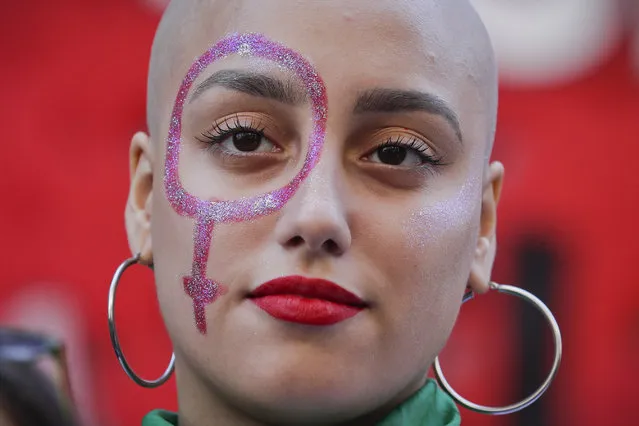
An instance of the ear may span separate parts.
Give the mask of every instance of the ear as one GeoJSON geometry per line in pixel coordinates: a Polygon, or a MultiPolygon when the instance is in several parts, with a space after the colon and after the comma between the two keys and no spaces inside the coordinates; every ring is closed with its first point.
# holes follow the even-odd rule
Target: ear
{"type": "Polygon", "coordinates": [[[135,254],[140,254],[140,264],[152,265],[153,261],[152,254],[151,229],[153,173],[153,160],[149,137],[146,133],[138,132],[132,137],[129,155],[130,181],[130,188],[125,210],[125,223],[130,250],[135,254]]]}
{"type": "Polygon", "coordinates": [[[488,167],[488,175],[483,187],[482,202],[480,225],[480,234],[478,238],[469,280],[468,285],[475,293],[484,293],[489,290],[490,278],[493,265],[496,253],[496,228],[497,216],[496,211],[502,188],[504,173],[504,166],[499,162],[493,162],[488,167]]]}

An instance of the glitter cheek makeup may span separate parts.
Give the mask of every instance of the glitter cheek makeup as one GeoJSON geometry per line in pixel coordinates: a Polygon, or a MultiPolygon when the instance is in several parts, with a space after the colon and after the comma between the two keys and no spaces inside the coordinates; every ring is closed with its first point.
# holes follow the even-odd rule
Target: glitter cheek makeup
{"type": "Polygon", "coordinates": [[[195,219],[193,261],[190,275],[183,277],[183,283],[186,294],[192,299],[196,326],[200,333],[206,334],[207,328],[205,308],[228,290],[225,286],[206,277],[206,272],[213,230],[216,223],[247,221],[276,212],[291,198],[318,161],[324,140],[327,114],[327,103],[326,90],[323,82],[310,63],[296,52],[259,34],[231,34],[218,42],[195,61],[190,68],[179,89],[172,113],[166,148],[164,184],[165,192],[171,206],[178,214],[195,219]],[[209,200],[200,199],[187,192],[182,185],[178,174],[179,157],[182,140],[182,118],[183,108],[189,91],[193,83],[205,68],[214,62],[232,54],[256,57],[272,61],[283,68],[293,72],[303,83],[307,90],[310,98],[313,127],[308,143],[308,151],[302,167],[293,180],[283,187],[259,196],[243,198],[235,201],[209,200]]]}
{"type": "Polygon", "coordinates": [[[465,183],[454,196],[438,203],[426,206],[410,215],[403,225],[403,229],[408,241],[411,246],[422,250],[429,245],[434,245],[443,250],[448,250],[444,239],[450,230],[456,228],[463,228],[470,225],[474,211],[468,207],[480,204],[481,192],[481,177],[476,177],[465,183]]]}
{"type": "MultiPolygon", "coordinates": [[[[481,211],[481,190],[482,180],[480,175],[462,185],[456,192],[449,197],[434,203],[429,203],[416,210],[403,221],[402,230],[407,246],[413,255],[417,255],[428,267],[423,268],[421,277],[417,279],[417,283],[426,283],[430,285],[421,285],[414,291],[422,291],[425,296],[415,298],[421,302],[420,309],[426,312],[441,312],[440,308],[448,301],[444,295],[448,287],[440,284],[450,282],[451,278],[461,270],[453,265],[462,260],[467,236],[467,228],[471,226],[478,211],[481,211]]],[[[439,321],[436,317],[432,321],[439,321]]]]}

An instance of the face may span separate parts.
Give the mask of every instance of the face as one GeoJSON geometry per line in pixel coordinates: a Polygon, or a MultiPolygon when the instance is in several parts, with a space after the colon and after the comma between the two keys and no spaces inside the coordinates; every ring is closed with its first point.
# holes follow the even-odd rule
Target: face
{"type": "MultiPolygon", "coordinates": [[[[450,334],[467,284],[480,292],[485,289],[494,251],[494,207],[502,174],[498,166],[486,167],[485,153],[492,120],[469,59],[450,54],[449,46],[457,37],[433,10],[427,15],[411,2],[327,2],[278,4],[234,10],[184,40],[179,58],[201,57],[197,66],[185,61],[173,64],[157,109],[158,123],[150,138],[135,136],[132,151],[133,178],[127,218],[131,247],[153,261],[161,309],[178,359],[178,386],[181,392],[218,394],[240,410],[265,418],[344,420],[364,415],[407,396],[422,385],[428,368],[450,334]],[[279,291],[296,292],[308,278],[331,281],[306,281],[306,285],[330,298],[351,298],[336,304],[289,297],[264,297],[262,284],[281,277],[279,291]]],[[[199,15],[216,17],[215,10],[205,8],[199,15]]]]}

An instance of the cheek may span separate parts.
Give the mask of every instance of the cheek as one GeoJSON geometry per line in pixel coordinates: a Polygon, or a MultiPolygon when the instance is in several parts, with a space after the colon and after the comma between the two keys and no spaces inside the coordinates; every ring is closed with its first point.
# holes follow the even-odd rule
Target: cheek
{"type": "Polygon", "coordinates": [[[427,206],[411,214],[404,224],[403,229],[406,250],[411,253],[422,274],[422,280],[430,286],[438,285],[444,287],[448,284],[454,286],[456,280],[452,277],[468,278],[479,229],[479,209],[475,204],[459,202],[446,202],[437,205],[427,206]]]}
{"type": "Polygon", "coordinates": [[[164,193],[157,191],[153,197],[153,213],[151,223],[151,228],[153,248],[153,254],[155,270],[161,283],[166,280],[175,281],[180,276],[190,270],[190,266],[193,256],[193,243],[195,220],[178,215],[169,204],[164,193]]]}
{"type": "Polygon", "coordinates": [[[414,210],[405,215],[406,219],[402,225],[402,231],[406,244],[406,249],[414,254],[416,263],[421,266],[422,279],[429,287],[456,288],[456,284],[461,279],[465,281],[469,276],[472,259],[478,237],[481,208],[481,180],[477,179],[463,185],[457,192],[443,199],[435,201],[426,200],[422,205],[415,206],[414,210]]]}
{"type": "Polygon", "coordinates": [[[153,212],[151,227],[155,281],[161,310],[170,335],[177,336],[186,331],[192,332],[194,324],[191,301],[185,293],[182,283],[182,279],[191,269],[194,243],[193,239],[195,222],[191,219],[179,216],[169,204],[161,188],[154,188],[153,201],[153,212]]]}
{"type": "Polygon", "coordinates": [[[425,204],[405,215],[406,219],[401,227],[401,238],[396,245],[386,248],[394,253],[393,258],[398,259],[389,276],[401,278],[394,281],[393,301],[387,314],[395,316],[396,335],[401,336],[406,351],[411,351],[423,359],[432,360],[443,346],[454,324],[470,272],[479,228],[479,192],[473,190],[440,202],[425,204]]]}
{"type": "MultiPolygon", "coordinates": [[[[170,334],[176,338],[193,333],[195,324],[192,299],[186,294],[183,284],[183,277],[191,273],[193,261],[195,220],[178,215],[169,204],[163,192],[154,193],[153,201],[152,232],[154,271],[158,297],[164,319],[170,334]]],[[[246,285],[254,278],[250,272],[270,266],[259,255],[272,236],[277,214],[239,223],[222,223],[214,226],[206,270],[206,276],[233,289],[239,284],[246,285]]],[[[231,309],[238,292],[231,291],[206,308],[208,313],[219,320],[224,320],[223,311],[231,309]]]]}
{"type": "Polygon", "coordinates": [[[478,233],[478,211],[470,204],[454,206],[446,205],[425,208],[417,212],[408,219],[404,227],[405,245],[404,249],[410,257],[414,266],[410,293],[415,297],[411,302],[417,315],[424,316],[431,324],[452,322],[454,316],[446,315],[450,312],[454,314],[458,308],[469,277],[478,233]]]}
{"type": "MultiPolygon", "coordinates": [[[[217,225],[211,245],[208,267],[208,274],[231,286],[231,292],[239,285],[243,286],[242,290],[246,290],[245,286],[253,282],[256,277],[256,271],[267,271],[265,275],[270,276],[268,272],[272,266],[268,261],[268,253],[276,246],[273,242],[273,231],[278,213],[248,221],[237,223],[225,223],[217,225]]],[[[271,275],[275,275],[274,271],[271,275]]]]}

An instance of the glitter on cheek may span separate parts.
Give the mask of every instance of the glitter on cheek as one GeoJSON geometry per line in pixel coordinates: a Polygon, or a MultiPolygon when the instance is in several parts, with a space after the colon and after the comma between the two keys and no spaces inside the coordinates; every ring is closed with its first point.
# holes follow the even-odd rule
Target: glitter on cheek
{"type": "Polygon", "coordinates": [[[197,329],[204,335],[207,329],[205,314],[205,307],[213,302],[221,295],[227,291],[225,287],[206,277],[206,266],[208,259],[212,234],[214,226],[213,221],[199,218],[197,221],[194,233],[194,256],[191,275],[183,277],[183,283],[185,291],[192,299],[196,325],[197,329]]]}
{"type": "Polygon", "coordinates": [[[481,209],[481,178],[474,178],[464,184],[454,196],[433,204],[427,204],[409,216],[403,225],[403,231],[410,246],[417,249],[423,250],[430,246],[436,247],[440,250],[448,251],[449,247],[446,238],[453,230],[467,228],[471,223],[476,212],[481,209]]]}
{"type": "Polygon", "coordinates": [[[220,40],[196,60],[189,69],[178,91],[174,105],[166,144],[164,185],[166,197],[174,210],[180,215],[195,219],[193,262],[190,275],[183,277],[183,284],[186,294],[192,299],[196,326],[200,333],[206,334],[207,326],[205,308],[228,290],[226,286],[206,277],[206,272],[212,235],[216,223],[248,221],[278,211],[289,201],[317,163],[324,141],[328,106],[324,83],[310,63],[298,53],[259,34],[232,34],[220,40]],[[291,182],[281,188],[258,196],[229,201],[200,199],[185,190],[179,178],[179,157],[182,140],[182,117],[184,105],[191,87],[202,71],[212,63],[231,54],[254,57],[271,61],[295,74],[304,84],[310,97],[313,129],[309,138],[307,154],[301,169],[291,182]]]}
{"type": "Polygon", "coordinates": [[[419,265],[419,286],[415,290],[415,300],[422,304],[422,312],[436,312],[439,319],[433,319],[439,321],[443,306],[451,301],[445,297],[452,287],[448,284],[467,279],[462,265],[470,254],[468,247],[469,230],[474,229],[473,225],[481,211],[481,178],[464,183],[454,194],[440,201],[429,200],[428,195],[424,195],[424,205],[406,217],[402,224],[402,231],[406,244],[404,248],[414,262],[419,265]]]}

